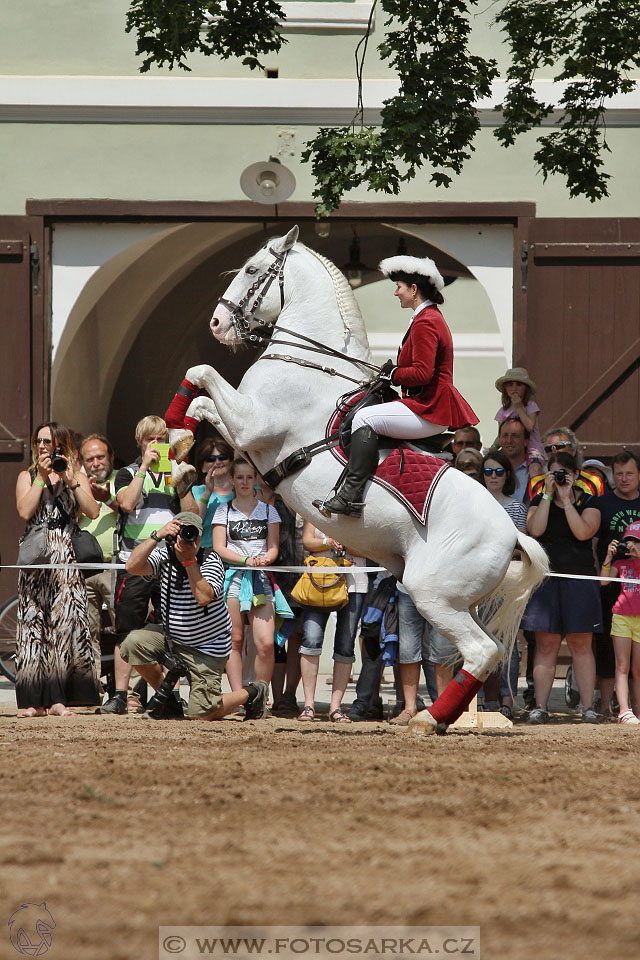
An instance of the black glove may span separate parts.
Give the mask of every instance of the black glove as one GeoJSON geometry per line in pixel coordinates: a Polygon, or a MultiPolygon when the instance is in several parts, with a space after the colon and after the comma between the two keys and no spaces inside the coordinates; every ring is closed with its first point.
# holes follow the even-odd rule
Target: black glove
{"type": "Polygon", "coordinates": [[[385,379],[391,381],[393,372],[396,368],[396,366],[390,358],[383,365],[380,369],[377,379],[385,379]]]}

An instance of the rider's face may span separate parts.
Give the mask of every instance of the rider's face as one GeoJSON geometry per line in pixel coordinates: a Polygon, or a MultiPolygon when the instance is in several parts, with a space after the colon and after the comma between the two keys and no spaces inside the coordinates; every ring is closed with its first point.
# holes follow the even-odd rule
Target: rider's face
{"type": "Polygon", "coordinates": [[[414,285],[409,286],[404,281],[397,281],[394,295],[399,299],[402,308],[406,308],[415,309],[416,303],[417,287],[414,285]]]}

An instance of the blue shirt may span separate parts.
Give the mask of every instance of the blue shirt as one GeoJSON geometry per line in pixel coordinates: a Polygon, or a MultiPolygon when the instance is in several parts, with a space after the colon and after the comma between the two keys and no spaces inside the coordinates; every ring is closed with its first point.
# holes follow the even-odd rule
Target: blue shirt
{"type": "MultiPolygon", "coordinates": [[[[234,492],[224,495],[213,492],[209,498],[206,513],[203,522],[203,532],[201,546],[206,549],[213,549],[212,536],[212,522],[214,514],[219,506],[232,500],[234,496],[234,492]]],[[[195,485],[192,489],[192,493],[195,500],[199,501],[200,497],[204,494],[206,489],[205,485],[195,485]]]]}

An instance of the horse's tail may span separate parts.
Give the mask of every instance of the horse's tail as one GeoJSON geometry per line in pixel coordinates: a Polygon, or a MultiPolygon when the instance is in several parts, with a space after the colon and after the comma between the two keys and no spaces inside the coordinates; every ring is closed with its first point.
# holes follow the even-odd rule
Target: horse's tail
{"type": "Polygon", "coordinates": [[[517,545],[521,553],[522,560],[512,560],[502,581],[483,603],[483,621],[489,631],[499,638],[505,648],[503,661],[509,662],[518,631],[529,597],[549,573],[549,561],[545,551],[535,539],[519,531],[517,538],[517,545]]]}

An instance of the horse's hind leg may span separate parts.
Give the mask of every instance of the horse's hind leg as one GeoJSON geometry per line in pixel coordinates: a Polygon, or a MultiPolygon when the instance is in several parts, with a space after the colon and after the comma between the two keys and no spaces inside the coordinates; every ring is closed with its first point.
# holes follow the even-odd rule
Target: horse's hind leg
{"type": "Polygon", "coordinates": [[[459,717],[477,693],[484,681],[500,660],[504,651],[502,644],[485,629],[468,609],[457,609],[452,606],[431,603],[419,612],[442,634],[453,642],[463,657],[462,668],[428,710],[422,711],[413,718],[410,725],[413,732],[429,733],[442,732],[459,717]]]}

